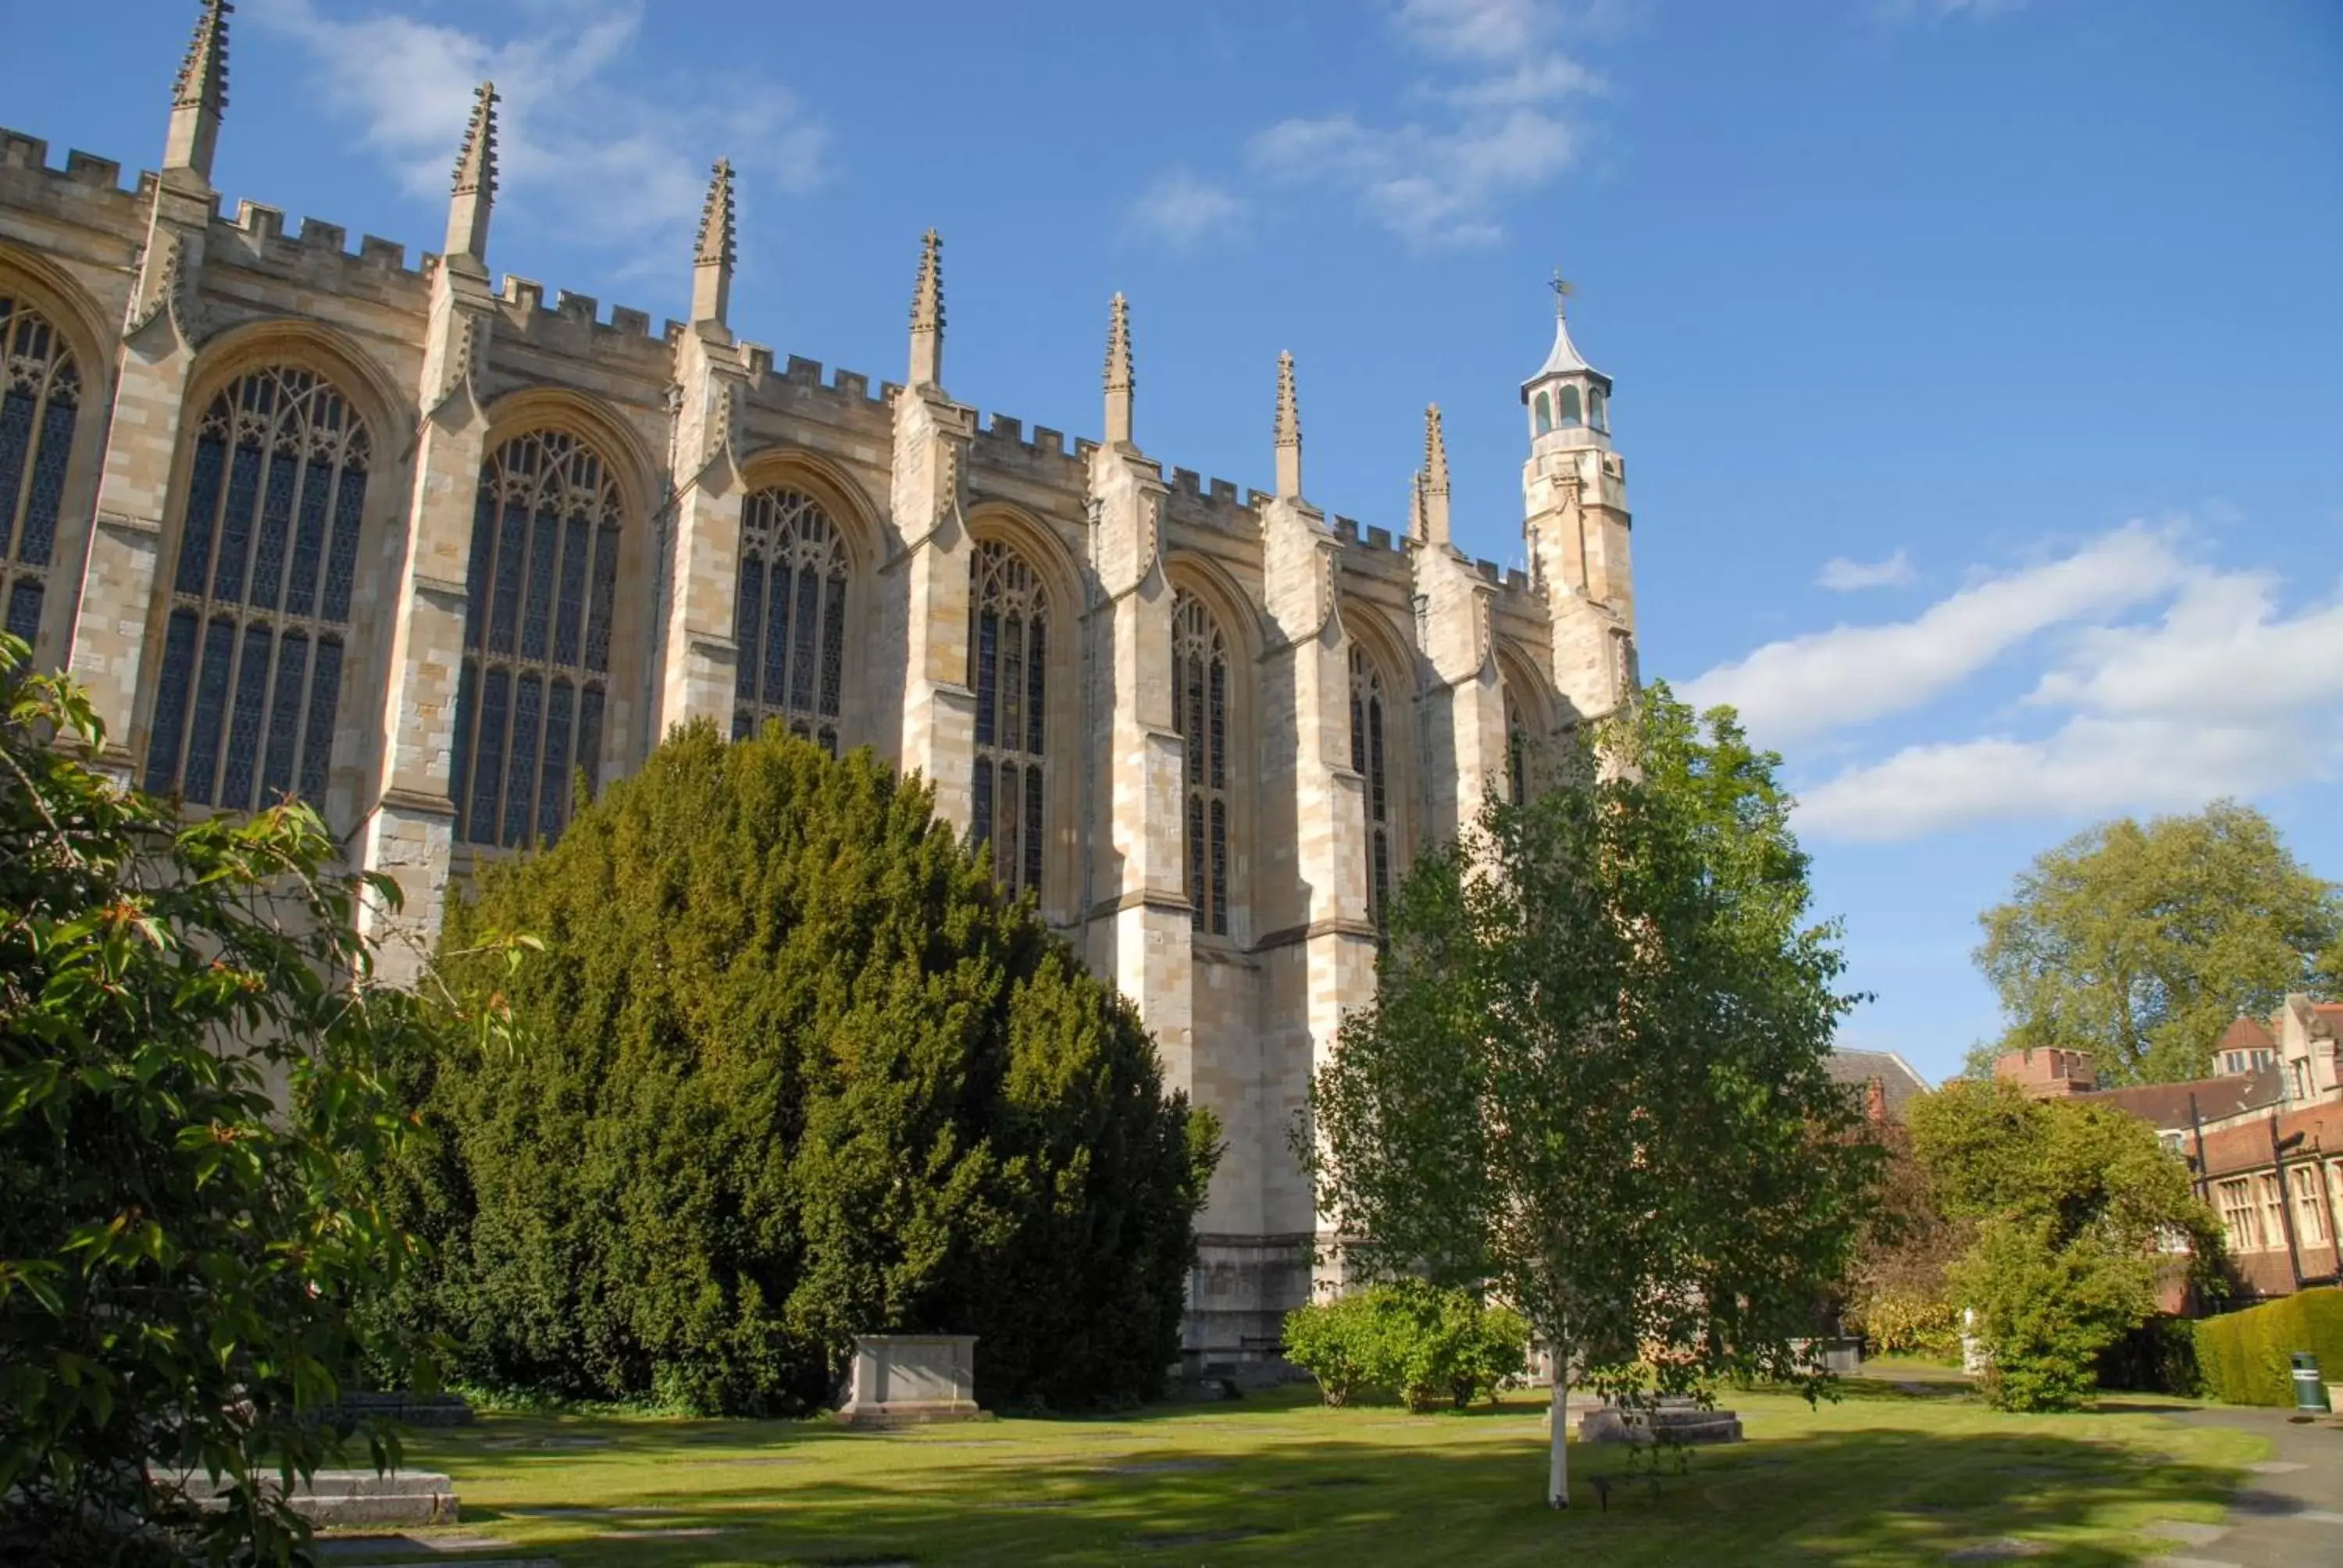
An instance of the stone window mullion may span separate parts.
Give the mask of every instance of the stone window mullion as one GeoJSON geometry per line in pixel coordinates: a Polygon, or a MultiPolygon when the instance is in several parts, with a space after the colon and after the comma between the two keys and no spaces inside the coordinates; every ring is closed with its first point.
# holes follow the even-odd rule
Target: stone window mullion
{"type": "Polygon", "coordinates": [[[608,670],[621,528],[618,491],[598,452],[564,431],[538,430],[514,437],[491,453],[482,466],[470,558],[464,662],[458,683],[453,802],[457,805],[459,838],[475,844],[511,849],[557,839],[570,813],[570,778],[582,770],[589,791],[598,785],[601,702],[608,670]]]}
{"type": "Polygon", "coordinates": [[[970,565],[970,687],[976,694],[970,824],[971,845],[983,845],[996,879],[1013,892],[1038,891],[1044,869],[1049,774],[1042,715],[1048,694],[1046,668],[1049,608],[1038,578],[1025,560],[1005,544],[980,540],[970,565]]]}
{"type": "Polygon", "coordinates": [[[324,791],[337,709],[347,604],[319,594],[304,532],[321,553],[329,494],[355,531],[370,455],[368,433],[332,382],[297,365],[273,365],[247,372],[216,395],[197,424],[187,486],[181,498],[171,590],[144,782],[153,793],[178,790],[191,803],[248,811],[296,795],[315,800],[324,791]]]}

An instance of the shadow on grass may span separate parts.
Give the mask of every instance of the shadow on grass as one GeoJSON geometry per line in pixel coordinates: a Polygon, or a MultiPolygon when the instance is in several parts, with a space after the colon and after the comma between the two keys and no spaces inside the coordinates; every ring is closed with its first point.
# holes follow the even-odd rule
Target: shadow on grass
{"type": "MultiPolygon", "coordinates": [[[[667,1422],[637,1422],[620,1452],[564,1455],[579,1472],[555,1499],[465,1511],[531,1554],[552,1552],[567,1568],[743,1563],[969,1564],[1292,1562],[1531,1563],[1586,1552],[1610,1566],[1685,1563],[1891,1564],[1940,1562],[1952,1551],[2012,1536],[2050,1548],[2039,1562],[2107,1565],[2137,1561],[2146,1543],[2132,1533],[2156,1517],[2204,1517],[2226,1497],[2237,1473],[2130,1444],[2056,1431],[1945,1433],[1873,1426],[1697,1452],[1686,1474],[1628,1481],[1624,1450],[1573,1446],[1573,1510],[1558,1515],[1543,1505],[1544,1433],[1534,1415],[1517,1414],[1515,1433],[1492,1424],[1443,1448],[1324,1433],[1232,1452],[1204,1432],[1068,1452],[1075,1423],[983,1448],[935,1438],[839,1439],[847,1447],[764,1471],[703,1452],[667,1422]],[[1607,1509],[1598,1504],[1597,1475],[1610,1482],[1607,1509]]],[[[802,1423],[727,1423],[760,1449],[801,1445],[802,1423]]],[[[501,1469],[515,1451],[478,1455],[501,1469]]],[[[443,1455],[465,1485],[462,1456],[443,1455]]]]}

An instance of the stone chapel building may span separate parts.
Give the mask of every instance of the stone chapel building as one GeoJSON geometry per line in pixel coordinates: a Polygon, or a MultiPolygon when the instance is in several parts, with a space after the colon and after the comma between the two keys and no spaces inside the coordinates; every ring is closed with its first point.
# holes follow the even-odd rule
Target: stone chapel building
{"type": "Polygon", "coordinates": [[[444,246],[410,266],[405,247],[245,200],[227,215],[210,176],[226,98],[227,4],[206,0],[175,89],[161,169],[123,186],[116,163],[0,131],[0,616],[44,666],[71,669],[107,725],[106,764],[195,810],[243,810],[289,793],[315,802],[355,863],[398,879],[403,912],[369,911],[392,973],[411,973],[446,905],[480,863],[559,835],[578,771],[590,785],[628,773],[671,726],[706,718],[738,734],[776,720],[832,749],[862,746],[931,781],[940,810],[1090,963],[1137,1001],[1175,1084],[1222,1118],[1229,1147],[1211,1192],[1186,1334],[1192,1362],[1253,1360],[1309,1288],[1315,1214],[1287,1132],[1343,1012],[1371,996],[1380,906],[1416,849],[1453,834],[1490,788],[1520,791],[1535,741],[1615,707],[1636,678],[1624,467],[1608,438],[1609,379],[1581,358],[1558,310],[1550,355],[1523,386],[1525,575],[1467,558],[1452,544],[1448,465],[1435,407],[1401,534],[1325,515],[1306,498],[1293,364],[1275,366],[1272,488],[1250,490],[1160,464],[1140,445],[1127,307],[1111,305],[1099,441],[978,412],[947,389],[940,246],[930,232],[916,268],[904,383],[881,385],[739,340],[726,324],[735,250],[730,166],[717,163],[691,265],[690,320],[666,322],[488,270],[496,173],[496,95],[484,84],[458,153],[444,246]]]}

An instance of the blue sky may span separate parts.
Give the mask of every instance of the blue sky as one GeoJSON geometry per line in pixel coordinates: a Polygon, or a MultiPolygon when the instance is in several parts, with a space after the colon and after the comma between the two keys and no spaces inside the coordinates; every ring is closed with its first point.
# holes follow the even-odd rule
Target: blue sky
{"type": "MultiPolygon", "coordinates": [[[[1142,446],[1166,462],[1265,484],[1275,354],[1297,354],[1312,498],[1396,530],[1427,401],[1444,406],[1462,543],[1516,562],[1523,430],[1514,388],[1544,353],[1554,266],[1575,278],[1574,337],[1617,383],[1614,426],[1631,474],[1644,670],[1743,708],[1800,791],[1821,909],[1845,918],[1855,983],[1877,994],[1845,1035],[1944,1075],[1996,1020],[1967,959],[1976,916],[2033,854],[2104,815],[2187,809],[2224,792],[2258,802],[2318,871],[2343,867],[2343,10],[2328,0],[1301,0],[1281,5],[755,5],[710,0],[242,0],[217,184],[265,203],[435,249],[470,83],[492,74],[507,94],[505,173],[490,266],[662,316],[680,313],[707,163],[728,155],[740,170],[743,217],[735,327],[779,350],[897,377],[919,232],[945,234],[950,389],[978,407],[1094,437],[1107,297],[1132,297],[1142,446]]],[[[116,0],[15,15],[6,123],[139,166],[155,161],[192,0],[116,0]]]]}

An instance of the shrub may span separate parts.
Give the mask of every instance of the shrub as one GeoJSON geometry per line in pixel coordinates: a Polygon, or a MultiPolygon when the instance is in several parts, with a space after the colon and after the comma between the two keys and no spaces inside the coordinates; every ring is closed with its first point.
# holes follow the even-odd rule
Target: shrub
{"type": "Polygon", "coordinates": [[[2153,1312],[2156,1264],[2127,1245],[2088,1235],[2055,1246],[2045,1221],[1996,1220],[1981,1225],[1971,1252],[1953,1271],[1957,1290],[1977,1313],[1977,1331],[1992,1358],[1981,1388],[1990,1404],[2008,1411],[2070,1410],[2087,1402],[2097,1389],[2097,1363],[2101,1352],[2153,1312]]]}
{"type": "Polygon", "coordinates": [[[1334,1300],[1297,1308],[1285,1319],[1284,1351],[1287,1359],[1312,1373],[1330,1407],[1346,1404],[1361,1389],[1376,1388],[1395,1393],[1410,1410],[1422,1412],[1444,1398],[1462,1409],[1479,1397],[1493,1397],[1503,1381],[1521,1375],[1525,1366],[1529,1332],[1524,1320],[1506,1308],[1490,1306],[1473,1292],[1411,1282],[1374,1286],[1334,1300]]]}
{"type": "Polygon", "coordinates": [[[2207,1396],[2225,1402],[2283,1407],[2295,1404],[2289,1355],[2305,1350],[2318,1356],[2323,1376],[2343,1382],[2343,1291],[2328,1287],[2305,1291],[2261,1306],[2199,1321],[2193,1325],[2194,1348],[2207,1396]]]}
{"type": "Polygon", "coordinates": [[[1287,1314],[1282,1329],[1283,1355],[1315,1379],[1326,1405],[1338,1408],[1348,1404],[1356,1393],[1376,1382],[1390,1360],[1379,1343],[1386,1329],[1382,1302],[1369,1291],[1297,1307],[1287,1314]]]}
{"type": "Polygon", "coordinates": [[[1887,1291],[1859,1300],[1849,1311],[1847,1325],[1865,1336],[1874,1355],[1916,1354],[1926,1356],[1947,1356],[1958,1353],[1960,1329],[1958,1311],[1949,1302],[1939,1298],[1887,1291]]]}
{"type": "Polygon", "coordinates": [[[487,870],[475,900],[449,911],[440,966],[459,995],[508,998],[516,1049],[455,1048],[406,1065],[399,1088],[428,1134],[395,1184],[403,1212],[437,1243],[432,1270],[385,1310],[450,1337],[458,1374],[490,1387],[738,1413],[802,1412],[833,1399],[854,1334],[895,1331],[977,1334],[977,1396],[989,1405],[1083,1407],[1149,1398],[1173,1361],[1196,1211],[1213,1156],[1212,1125],[1165,1091],[1156,1050],[1130,1004],[1099,981],[932,817],[929,791],[860,752],[838,760],[776,729],[734,743],[702,723],[669,739],[639,772],[581,809],[556,846],[487,870]],[[541,938],[543,950],[508,973],[499,932],[541,938]]]}
{"type": "MultiPolygon", "coordinates": [[[[14,1564],[287,1561],[309,1534],[274,1491],[277,1474],[307,1474],[340,1446],[329,1416],[358,1356],[350,1303],[402,1265],[409,1244],[363,1191],[362,1165],[402,1131],[373,1070],[384,1055],[422,1050],[433,1020],[411,996],[348,983],[367,956],[351,921],[358,881],[332,873],[339,848],[308,808],[292,804],[181,825],[168,804],[121,788],[82,760],[104,743],[85,698],[65,680],[25,673],[23,643],[0,646],[0,1560],[14,1564]],[[172,1479],[191,1472],[220,1480],[226,1508],[197,1515],[172,1479]]],[[[402,1371],[395,1345],[380,1344],[387,1372],[402,1371]]]]}

